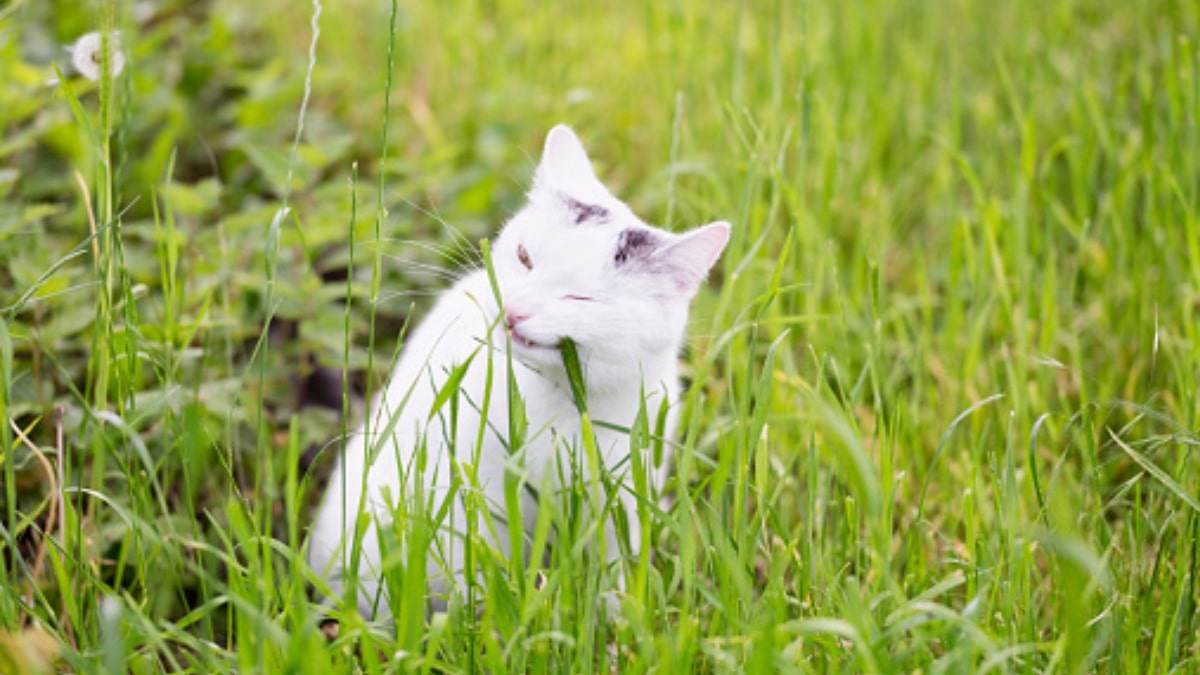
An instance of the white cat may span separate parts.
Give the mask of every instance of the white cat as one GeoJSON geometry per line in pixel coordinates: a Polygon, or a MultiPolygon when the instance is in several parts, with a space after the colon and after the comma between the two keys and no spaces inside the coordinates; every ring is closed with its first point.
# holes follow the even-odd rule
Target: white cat
{"type": "MultiPolygon", "coordinates": [[[[653,412],[664,399],[674,404],[679,394],[677,364],[691,299],[728,241],[730,226],[722,221],[678,235],[646,225],[600,183],[578,138],[567,126],[557,126],[548,134],[528,204],[507,223],[493,244],[492,261],[503,306],[498,306],[486,270],[471,272],[443,294],[407,342],[386,389],[374,405],[368,426],[350,437],[328,487],[311,534],[309,564],[339,593],[353,568],[358,570],[360,612],[383,619],[393,614],[381,581],[378,527],[395,528],[394,513],[412,513],[396,507],[419,487],[429,512],[443,516],[428,559],[429,591],[439,607],[452,577],[462,592],[467,511],[459,491],[451,492],[457,478],[474,472],[490,513],[505,514],[505,471],[518,471],[532,488],[559,487],[563,454],[580,447],[580,415],[575,406],[558,345],[567,337],[577,346],[591,419],[627,428],[635,421],[645,391],[647,409],[653,412]],[[511,348],[512,374],[524,404],[527,431],[523,448],[509,448],[508,344],[511,348]],[[454,426],[449,402],[434,408],[444,384],[462,364],[454,426]],[[371,515],[356,565],[350,563],[351,538],[360,509],[371,515]],[[481,431],[481,409],[488,419],[481,431]],[[423,462],[415,461],[424,446],[423,462]]],[[[596,446],[603,462],[623,483],[618,500],[626,512],[632,549],[637,551],[639,527],[629,473],[629,437],[598,425],[596,446]]],[[[497,532],[487,541],[506,554],[510,538],[502,514],[489,524],[476,523],[477,532],[497,532]]],[[[619,559],[616,528],[605,523],[607,561],[619,559]]],[[[522,491],[525,532],[530,532],[537,509],[527,491],[522,491]]],[[[650,477],[655,490],[661,488],[666,457],[650,477]]],[[[675,414],[667,414],[668,448],[675,414]]],[[[387,560],[404,560],[400,552],[389,552],[387,560]]]]}

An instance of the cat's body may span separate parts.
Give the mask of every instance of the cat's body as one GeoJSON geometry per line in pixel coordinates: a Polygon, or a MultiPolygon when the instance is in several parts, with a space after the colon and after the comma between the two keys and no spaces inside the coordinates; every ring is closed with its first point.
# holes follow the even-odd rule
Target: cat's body
{"type": "MultiPolygon", "coordinates": [[[[432,512],[447,507],[430,554],[430,589],[436,598],[446,590],[448,577],[462,582],[467,510],[459,493],[451,493],[456,479],[473,473],[492,513],[505,514],[505,472],[512,471],[532,487],[561,487],[562,454],[580,446],[580,421],[558,347],[564,337],[576,343],[585,381],[590,418],[626,427],[635,422],[644,391],[647,410],[678,399],[677,363],[690,299],[728,240],[728,224],[716,223],[679,236],[646,226],[600,184],[579,141],[567,127],[556,127],[549,135],[528,205],[509,221],[495,242],[491,258],[504,307],[498,306],[486,271],[473,271],[444,293],[410,337],[385,391],[372,410],[368,428],[351,436],[324,498],[310,537],[310,563],[337,590],[348,574],[348,543],[361,502],[373,519],[362,541],[359,565],[360,611],[386,618],[392,613],[380,589],[378,523],[390,527],[396,504],[421,493],[432,512]],[[511,346],[512,372],[528,423],[523,448],[510,448],[507,344],[511,346]],[[457,385],[459,401],[432,409],[455,368],[470,362],[457,385]],[[481,432],[481,411],[486,409],[488,419],[481,432]],[[424,467],[416,462],[422,444],[424,467]]],[[[597,447],[605,467],[626,467],[619,474],[628,488],[628,437],[601,425],[596,427],[597,447]]],[[[478,531],[496,530],[487,540],[504,552],[508,544],[507,525],[501,516],[478,531]]],[[[636,551],[638,523],[629,489],[618,491],[636,551]]],[[[614,526],[606,524],[606,553],[611,562],[619,553],[614,526]]],[[[527,522],[537,510],[529,491],[520,491],[527,522]]],[[[666,461],[649,478],[660,488],[666,461]]],[[[674,414],[668,415],[667,432],[672,431],[674,414]]],[[[519,525],[529,533],[533,522],[519,525]]]]}

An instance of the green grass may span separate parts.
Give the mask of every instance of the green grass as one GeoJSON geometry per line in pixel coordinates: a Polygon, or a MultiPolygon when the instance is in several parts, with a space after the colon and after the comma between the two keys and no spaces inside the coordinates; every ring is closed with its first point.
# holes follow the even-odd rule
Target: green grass
{"type": "MultiPolygon", "coordinates": [[[[1200,8],[1189,2],[977,2],[515,3],[338,2],[315,7],[283,0],[139,3],[16,1],[0,9],[0,651],[0,669],[31,674],[50,652],[73,672],[592,672],[1175,673],[1200,671],[1196,541],[1200,532],[1200,8]],[[542,506],[533,559],[546,552],[547,568],[499,559],[478,545],[479,603],[434,618],[411,612],[386,627],[343,615],[339,639],[326,643],[302,551],[327,453],[307,472],[301,458],[343,431],[337,415],[299,404],[298,383],[316,361],[344,376],[346,409],[361,420],[364,396],[379,389],[406,329],[447,281],[429,265],[452,270],[520,204],[544,133],[558,121],[576,127],[608,182],[650,221],[678,230],[720,218],[735,224],[732,242],[693,310],[673,507],[640,509],[653,552],[629,560],[620,620],[601,620],[608,572],[585,544],[595,539],[596,490],[542,506]],[[130,57],[119,77],[46,86],[65,45],[91,29],[120,28],[130,57]]],[[[657,411],[646,411],[630,439],[651,457],[657,411]]],[[[388,576],[412,596],[422,556],[388,576]]],[[[388,534],[418,544],[427,530],[388,534]]]]}

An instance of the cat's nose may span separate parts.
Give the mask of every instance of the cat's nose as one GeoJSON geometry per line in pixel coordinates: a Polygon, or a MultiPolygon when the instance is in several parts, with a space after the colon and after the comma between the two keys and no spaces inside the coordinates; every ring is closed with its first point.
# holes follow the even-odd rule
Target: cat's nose
{"type": "Polygon", "coordinates": [[[515,326],[528,318],[529,314],[513,308],[505,308],[505,323],[508,329],[512,330],[515,326]]]}

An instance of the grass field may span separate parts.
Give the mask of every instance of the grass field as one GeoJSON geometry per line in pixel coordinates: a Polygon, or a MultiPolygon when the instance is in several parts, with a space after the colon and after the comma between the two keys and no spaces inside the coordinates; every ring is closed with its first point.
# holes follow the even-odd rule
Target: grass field
{"type": "Polygon", "coordinates": [[[0,671],[29,675],[50,666],[81,673],[224,672],[1200,673],[1200,389],[1200,5],[1180,0],[758,2],[378,2],[11,0],[0,13],[0,671]],[[431,617],[409,610],[388,626],[343,614],[337,640],[326,642],[303,553],[305,529],[332,453],[313,454],[345,428],[336,411],[309,405],[323,377],[354,421],[387,374],[409,317],[416,321],[452,270],[520,204],[546,130],[560,121],[576,127],[608,183],[649,221],[677,230],[724,218],[735,225],[731,245],[693,308],[674,506],[646,517],[654,554],[629,561],[620,619],[600,618],[605,571],[585,545],[595,524],[548,511],[556,538],[544,569],[491,560],[479,603],[431,617]],[[96,83],[71,72],[47,84],[71,59],[61,48],[90,30],[121,30],[125,69],[96,83]]]}

